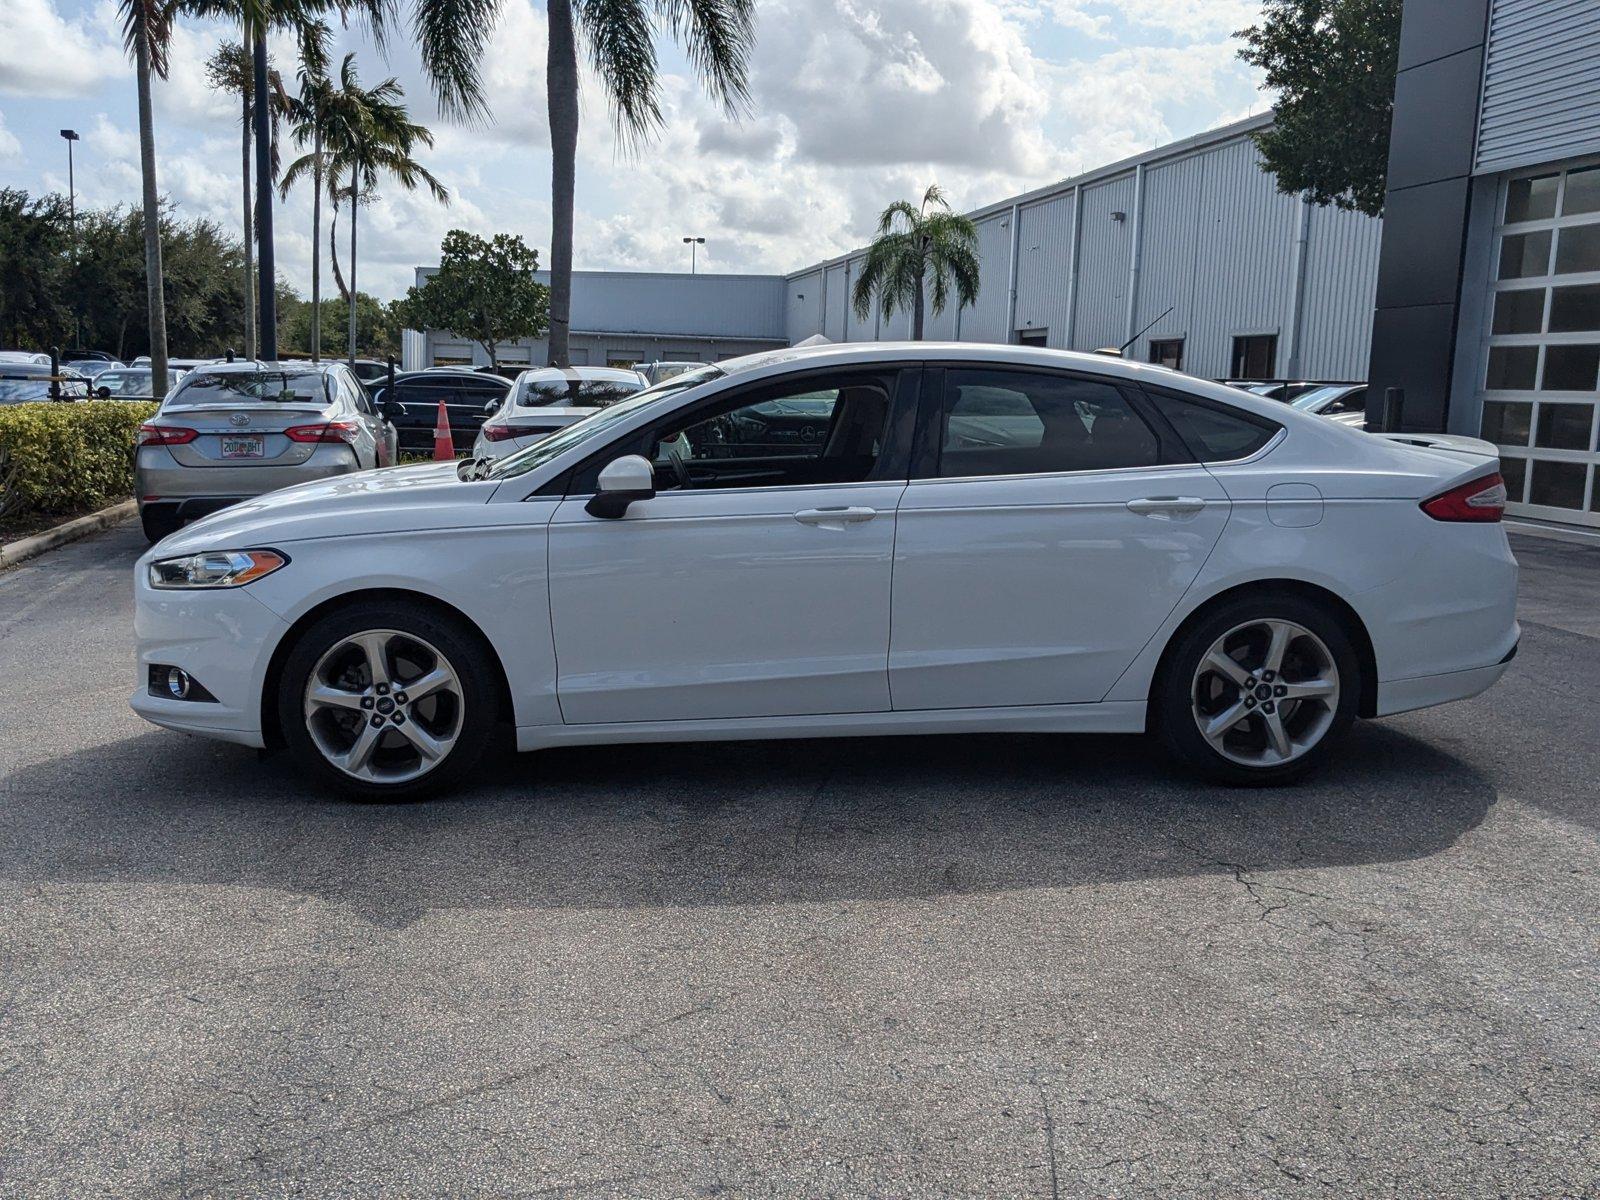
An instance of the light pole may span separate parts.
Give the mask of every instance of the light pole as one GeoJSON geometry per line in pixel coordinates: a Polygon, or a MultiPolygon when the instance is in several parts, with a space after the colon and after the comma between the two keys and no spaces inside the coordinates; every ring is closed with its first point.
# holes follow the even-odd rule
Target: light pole
{"type": "MultiPolygon", "coordinates": [[[[72,260],[75,268],[78,248],[76,233],[75,210],[75,178],[73,145],[81,136],[73,129],[60,129],[59,134],[67,142],[69,162],[69,224],[72,252],[72,260]]],[[[78,312],[76,296],[74,294],[75,337],[78,347],[82,348],[82,335],[81,316],[78,312]]]]}
{"type": "Polygon", "coordinates": [[[703,237],[696,237],[684,236],[681,241],[691,246],[691,274],[696,274],[696,265],[697,247],[701,244],[705,244],[706,239],[703,237]]]}

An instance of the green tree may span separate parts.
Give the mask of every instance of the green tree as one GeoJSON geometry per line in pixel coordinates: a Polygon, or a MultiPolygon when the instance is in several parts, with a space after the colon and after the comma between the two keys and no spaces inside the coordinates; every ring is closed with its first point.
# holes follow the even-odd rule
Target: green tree
{"type": "MultiPolygon", "coordinates": [[[[348,344],[348,303],[334,297],[322,301],[322,327],[329,331],[326,347],[329,354],[339,357],[369,357],[381,359],[391,355],[400,357],[400,334],[404,326],[396,310],[398,302],[384,303],[367,293],[361,291],[355,295],[357,318],[355,346],[353,352],[348,344]]],[[[285,354],[309,354],[315,309],[308,301],[293,296],[280,302],[280,332],[281,352],[285,354]]]]}
{"type": "Polygon", "coordinates": [[[119,0],[119,15],[123,23],[124,45],[135,64],[138,129],[140,148],[148,340],[152,364],[154,394],[163,395],[167,386],[167,332],[160,235],[160,202],[157,181],[151,86],[152,76],[165,79],[174,7],[172,0],[119,0]]]}
{"type": "Polygon", "coordinates": [[[0,347],[44,349],[60,341],[71,320],[66,305],[65,271],[70,251],[70,231],[67,201],[54,194],[35,199],[23,190],[0,188],[0,347]]]}
{"type": "Polygon", "coordinates": [[[1245,42],[1239,57],[1264,71],[1266,85],[1278,93],[1273,126],[1254,137],[1263,157],[1263,169],[1275,174],[1280,192],[1304,195],[1316,203],[1378,216],[1383,212],[1401,17],[1402,0],[1266,0],[1262,21],[1238,34],[1245,42]]]}
{"type": "MultiPolygon", "coordinates": [[[[325,36],[307,45],[315,52],[303,52],[299,70],[297,94],[289,100],[288,110],[297,147],[309,149],[312,207],[310,327],[308,351],[313,361],[320,361],[323,306],[321,298],[320,246],[321,207],[325,184],[329,176],[329,156],[324,146],[332,110],[333,84],[327,73],[325,36]]],[[[286,179],[281,193],[286,197],[290,184],[286,179]]]]}
{"type": "Polygon", "coordinates": [[[442,241],[440,269],[420,287],[411,287],[398,308],[406,327],[419,330],[438,329],[476,342],[483,347],[492,364],[497,366],[496,346],[521,339],[540,336],[548,321],[549,289],[535,279],[539,256],[516,235],[497,234],[488,240],[463,230],[451,230],[442,241]]]}
{"type": "Polygon", "coordinates": [[[951,285],[955,285],[958,308],[975,304],[979,288],[979,264],[976,226],[969,217],[952,212],[941,190],[934,184],[926,190],[919,208],[906,201],[896,201],[884,210],[853,291],[853,308],[860,319],[869,317],[875,299],[885,319],[898,308],[909,310],[912,320],[912,339],[923,339],[925,289],[931,285],[931,311],[937,316],[948,302],[951,285]]]}
{"type": "Polygon", "coordinates": [[[356,302],[358,206],[375,198],[380,177],[390,176],[408,191],[425,185],[439,203],[448,203],[449,194],[442,184],[412,156],[415,148],[434,144],[430,130],[410,120],[400,85],[392,76],[369,90],[361,86],[351,53],[342,62],[339,85],[327,98],[326,163],[310,153],[299,158],[284,172],[282,187],[286,189],[299,179],[326,167],[330,196],[336,203],[347,198],[350,205],[350,265],[347,349],[353,359],[358,339],[356,302]]]}

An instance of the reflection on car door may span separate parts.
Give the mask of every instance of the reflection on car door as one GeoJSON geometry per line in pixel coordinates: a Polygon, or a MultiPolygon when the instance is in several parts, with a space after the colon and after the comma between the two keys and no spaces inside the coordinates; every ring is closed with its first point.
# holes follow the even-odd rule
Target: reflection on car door
{"type": "Polygon", "coordinates": [[[581,470],[549,527],[549,589],[563,719],[571,724],[887,711],[890,586],[897,503],[904,489],[908,437],[888,438],[890,427],[910,430],[916,373],[891,370],[809,380],[781,395],[747,389],[618,443],[581,470]],[[657,464],[657,496],[634,503],[622,519],[597,519],[584,510],[594,475],[606,460],[641,451],[657,464]]]}
{"type": "Polygon", "coordinates": [[[898,511],[889,681],[896,711],[1094,702],[1101,699],[1179,601],[1220,536],[1230,508],[1222,487],[1198,464],[1171,461],[1184,457],[1160,422],[1149,420],[1137,398],[1106,381],[1045,372],[955,367],[928,372],[916,467],[898,511]]]}

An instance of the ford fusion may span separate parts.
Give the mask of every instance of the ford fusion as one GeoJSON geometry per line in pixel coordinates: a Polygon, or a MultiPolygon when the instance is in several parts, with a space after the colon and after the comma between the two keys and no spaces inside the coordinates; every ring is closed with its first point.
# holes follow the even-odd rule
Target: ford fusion
{"type": "Polygon", "coordinates": [[[164,539],[135,568],[140,676],[132,707],[160,726],[287,753],[314,777],[370,799],[420,793],[459,782],[503,724],[523,751],[572,744],[997,731],[1154,733],[1176,759],[1214,780],[1243,784],[1286,782],[1325,761],[1350,722],[1473,696],[1499,679],[1517,647],[1516,566],[1500,521],[1506,494],[1492,446],[1469,440],[1385,439],[1230,388],[1119,360],[1030,348],[916,343],[785,350],[701,368],[616,402],[510,456],[342,474],[241,501],[164,539]]]}

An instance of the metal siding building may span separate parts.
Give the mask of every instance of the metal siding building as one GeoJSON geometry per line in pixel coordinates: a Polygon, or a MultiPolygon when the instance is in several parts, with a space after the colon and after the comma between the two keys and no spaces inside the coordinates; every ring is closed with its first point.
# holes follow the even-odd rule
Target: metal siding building
{"type": "Polygon", "coordinates": [[[1402,401],[1402,427],[1482,436],[1498,445],[1512,515],[1600,528],[1600,123],[1600,0],[1453,0],[1449,5],[1408,3],[1404,9],[1370,371],[1369,420],[1379,417],[1381,398],[1390,387],[1402,401]]]}
{"type": "MultiPolygon", "coordinates": [[[[666,359],[712,361],[786,345],[792,340],[785,315],[808,308],[782,276],[574,271],[570,345],[574,364],[607,365],[666,359]]],[[[488,359],[480,345],[432,329],[424,334],[409,333],[402,342],[405,369],[456,363],[484,364],[488,359]]],[[[542,365],[547,359],[547,342],[543,339],[526,339],[497,349],[500,363],[542,365]]],[[[437,268],[417,268],[419,286],[437,268]]],[[[539,281],[549,284],[548,272],[538,272],[539,281]]]]}
{"type": "MultiPolygon", "coordinates": [[[[1152,340],[1183,339],[1183,369],[1213,378],[1230,374],[1237,337],[1275,337],[1270,375],[1361,380],[1365,374],[1377,268],[1379,221],[1358,214],[1310,207],[1277,191],[1274,178],[1263,171],[1251,135],[1271,122],[1263,115],[976,210],[982,283],[975,307],[924,316],[928,339],[1009,342],[1041,339],[1050,347],[1089,350],[1121,345],[1154,321],[1127,349],[1128,357],[1148,358],[1152,340]]],[[[819,332],[834,340],[896,339],[909,335],[909,314],[857,320],[840,291],[860,273],[861,251],[788,275],[790,306],[784,324],[792,342],[819,332]],[[828,321],[820,324],[811,298],[827,277],[828,321]]]]}

